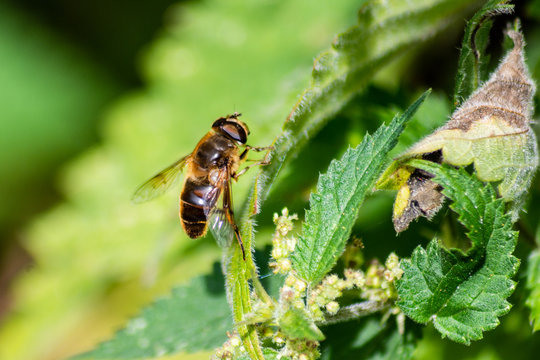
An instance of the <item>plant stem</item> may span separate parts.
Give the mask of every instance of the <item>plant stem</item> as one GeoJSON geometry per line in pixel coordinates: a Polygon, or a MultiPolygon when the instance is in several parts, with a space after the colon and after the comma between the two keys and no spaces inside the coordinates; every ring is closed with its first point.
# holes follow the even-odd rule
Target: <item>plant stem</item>
{"type": "MultiPolygon", "coordinates": [[[[249,264],[251,271],[251,277],[253,285],[253,288],[258,297],[266,303],[270,305],[273,305],[273,301],[264,288],[262,284],[259,279],[258,275],[255,269],[255,264],[252,262],[253,263],[249,264]]],[[[251,256],[250,259],[252,259],[251,256]]]]}

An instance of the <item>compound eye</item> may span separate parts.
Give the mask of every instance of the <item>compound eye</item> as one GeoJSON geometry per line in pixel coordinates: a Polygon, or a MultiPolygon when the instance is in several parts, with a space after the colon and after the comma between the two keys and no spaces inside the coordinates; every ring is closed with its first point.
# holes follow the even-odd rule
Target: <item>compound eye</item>
{"type": "Polygon", "coordinates": [[[216,130],[221,127],[221,125],[227,120],[223,117],[221,117],[214,121],[213,125],[212,123],[212,128],[216,129],[216,130]]]}
{"type": "Polygon", "coordinates": [[[235,123],[226,123],[221,126],[221,130],[224,132],[233,139],[243,144],[247,143],[247,135],[244,129],[239,125],[235,123]]]}

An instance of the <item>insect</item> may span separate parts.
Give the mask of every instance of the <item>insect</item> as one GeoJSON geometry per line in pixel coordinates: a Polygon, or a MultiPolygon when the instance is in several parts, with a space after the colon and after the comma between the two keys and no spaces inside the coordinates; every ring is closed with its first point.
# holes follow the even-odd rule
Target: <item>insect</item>
{"type": "Polygon", "coordinates": [[[258,161],[238,171],[241,163],[245,161],[249,151],[265,151],[273,147],[252,147],[246,144],[247,137],[250,133],[246,124],[237,118],[242,114],[236,113],[222,117],[214,121],[212,128],[198,143],[193,151],[169,166],[140,186],[134,194],[133,201],[138,203],[150,200],[164,193],[177,182],[184,167],[188,167],[180,196],[180,209],[179,214],[182,226],[187,235],[192,238],[198,238],[206,234],[209,225],[217,240],[223,239],[227,241],[235,235],[241,249],[245,261],[245,251],[238,227],[234,219],[231,190],[231,179],[236,180],[252,166],[269,164],[267,160],[258,161]],[[222,195],[222,206],[218,206],[218,199],[222,195]],[[239,147],[243,147],[242,153],[239,147]]]}

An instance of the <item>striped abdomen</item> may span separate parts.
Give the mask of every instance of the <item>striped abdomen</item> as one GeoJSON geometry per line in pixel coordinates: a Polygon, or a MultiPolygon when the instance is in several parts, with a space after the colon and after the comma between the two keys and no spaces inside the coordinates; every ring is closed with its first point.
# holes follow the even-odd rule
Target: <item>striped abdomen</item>
{"type": "Polygon", "coordinates": [[[182,192],[180,196],[180,218],[185,232],[192,238],[197,238],[205,235],[207,229],[208,213],[214,207],[221,190],[210,184],[207,178],[186,178],[182,192]]]}

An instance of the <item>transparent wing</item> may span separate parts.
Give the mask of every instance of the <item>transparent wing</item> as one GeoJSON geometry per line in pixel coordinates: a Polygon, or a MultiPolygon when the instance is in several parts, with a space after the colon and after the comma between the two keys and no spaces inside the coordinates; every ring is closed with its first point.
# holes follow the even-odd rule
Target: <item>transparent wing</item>
{"type": "Polygon", "coordinates": [[[222,180],[223,195],[222,208],[214,206],[209,217],[209,223],[211,231],[218,244],[222,247],[227,247],[231,246],[234,237],[236,236],[237,239],[242,251],[243,258],[245,261],[245,251],[238,227],[235,221],[233,209],[231,189],[231,178],[230,169],[227,169],[226,175],[222,180]]]}
{"type": "Polygon", "coordinates": [[[228,248],[231,244],[234,238],[235,234],[234,230],[229,221],[227,217],[226,211],[222,208],[214,207],[210,212],[209,216],[208,221],[209,228],[214,238],[220,247],[224,248],[228,248]]]}
{"type": "MultiPolygon", "coordinates": [[[[227,210],[221,206],[217,206],[220,196],[223,192],[222,191],[227,183],[229,174],[228,169],[223,169],[219,174],[215,182],[216,186],[205,196],[205,201],[208,207],[205,207],[205,213],[208,218],[208,225],[211,232],[219,246],[224,248],[229,247],[234,236],[234,230],[228,218],[227,210]]],[[[221,200],[223,204],[225,194],[223,195],[221,200]]]]}
{"type": "Polygon", "coordinates": [[[135,203],[139,203],[151,200],[164,193],[177,183],[180,177],[183,168],[187,160],[192,156],[189,154],[169,166],[141,185],[135,192],[131,200],[135,203]]]}
{"type": "Polygon", "coordinates": [[[211,214],[211,212],[215,209],[223,189],[224,189],[224,184],[226,183],[228,174],[227,169],[225,169],[220,171],[215,181],[215,185],[213,185],[209,191],[205,193],[203,197],[205,205],[204,208],[205,215],[209,218],[211,214]]]}

